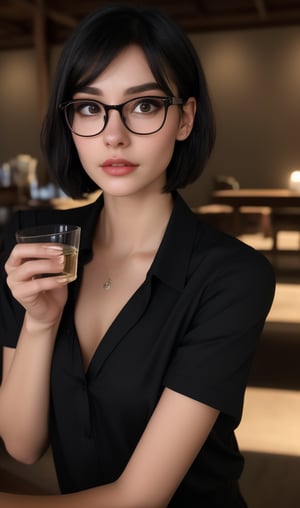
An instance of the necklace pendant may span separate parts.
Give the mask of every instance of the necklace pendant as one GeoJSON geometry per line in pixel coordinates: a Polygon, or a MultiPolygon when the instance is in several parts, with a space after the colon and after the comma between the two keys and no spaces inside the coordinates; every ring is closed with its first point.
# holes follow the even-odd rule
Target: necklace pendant
{"type": "Polygon", "coordinates": [[[103,288],[105,291],[109,291],[111,289],[111,285],[112,283],[111,278],[109,278],[104,282],[103,287],[103,288]]]}

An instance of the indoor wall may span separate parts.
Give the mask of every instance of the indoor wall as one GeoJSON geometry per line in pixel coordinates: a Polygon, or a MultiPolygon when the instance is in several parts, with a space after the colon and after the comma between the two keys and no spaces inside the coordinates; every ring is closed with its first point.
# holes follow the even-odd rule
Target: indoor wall
{"type": "MultiPolygon", "coordinates": [[[[243,187],[287,187],[289,172],[300,165],[300,145],[299,141],[300,129],[300,27],[289,27],[193,34],[191,38],[201,58],[206,75],[215,113],[217,129],[217,137],[215,149],[203,175],[199,180],[183,192],[190,205],[194,206],[204,203],[208,200],[213,176],[223,174],[234,175],[243,187]]],[[[19,153],[30,153],[33,157],[38,157],[40,170],[42,166],[39,144],[39,133],[40,129],[37,98],[37,86],[34,50],[0,51],[0,164],[12,158],[19,153]]],[[[51,51],[51,74],[60,51],[60,47],[53,47],[51,51]]]]}

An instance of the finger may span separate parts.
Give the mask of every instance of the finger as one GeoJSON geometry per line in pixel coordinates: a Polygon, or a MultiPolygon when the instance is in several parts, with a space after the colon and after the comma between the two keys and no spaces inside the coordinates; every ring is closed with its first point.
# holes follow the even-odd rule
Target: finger
{"type": "Polygon", "coordinates": [[[19,265],[13,269],[7,271],[7,282],[10,287],[16,282],[24,282],[31,279],[35,277],[42,276],[45,274],[58,274],[63,271],[65,260],[64,255],[60,255],[50,259],[31,259],[26,261],[19,265]]]}
{"type": "Polygon", "coordinates": [[[5,267],[6,271],[7,271],[16,267],[23,263],[27,259],[52,258],[61,255],[63,251],[63,248],[61,244],[41,243],[35,244],[16,244],[6,262],[5,267]]]}
{"type": "Polygon", "coordinates": [[[33,279],[25,283],[17,284],[14,288],[14,297],[25,307],[31,303],[35,302],[39,299],[39,295],[41,295],[49,291],[62,287],[68,283],[68,280],[66,276],[58,276],[54,277],[49,277],[33,279]]]}

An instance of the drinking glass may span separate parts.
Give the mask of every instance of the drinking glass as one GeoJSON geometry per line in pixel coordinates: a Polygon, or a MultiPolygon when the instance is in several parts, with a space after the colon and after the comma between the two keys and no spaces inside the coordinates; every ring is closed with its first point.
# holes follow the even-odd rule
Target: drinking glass
{"type": "Polygon", "coordinates": [[[66,224],[50,224],[48,225],[44,225],[36,226],[20,230],[16,232],[16,239],[18,243],[39,243],[44,242],[52,244],[54,243],[61,246],[63,250],[64,260],[64,265],[63,269],[60,273],[50,274],[44,274],[40,277],[59,276],[66,276],[68,281],[71,282],[75,280],[77,276],[78,254],[80,239],[81,228],[79,226],[66,224]]]}

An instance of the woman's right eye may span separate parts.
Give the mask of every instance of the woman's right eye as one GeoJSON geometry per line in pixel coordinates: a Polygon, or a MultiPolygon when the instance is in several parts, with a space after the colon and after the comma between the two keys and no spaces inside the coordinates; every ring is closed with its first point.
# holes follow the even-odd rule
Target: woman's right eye
{"type": "Polygon", "coordinates": [[[80,103],[76,103],[74,106],[75,113],[77,113],[83,116],[91,116],[99,114],[101,112],[101,108],[100,105],[94,102],[85,102],[87,101],[80,103]]]}

